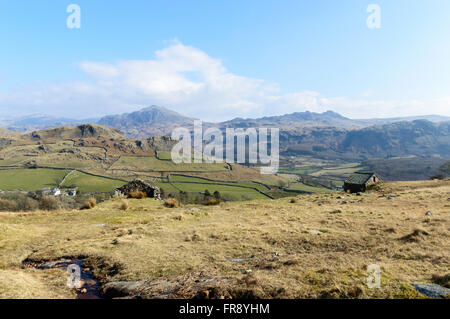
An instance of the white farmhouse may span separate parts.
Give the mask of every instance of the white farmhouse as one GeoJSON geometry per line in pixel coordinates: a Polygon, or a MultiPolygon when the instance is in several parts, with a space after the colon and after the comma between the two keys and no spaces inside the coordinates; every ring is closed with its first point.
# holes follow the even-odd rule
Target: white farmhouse
{"type": "Polygon", "coordinates": [[[55,189],[52,189],[51,194],[53,196],[60,196],[61,194],[61,193],[60,189],[56,188],[53,188],[55,189]]]}

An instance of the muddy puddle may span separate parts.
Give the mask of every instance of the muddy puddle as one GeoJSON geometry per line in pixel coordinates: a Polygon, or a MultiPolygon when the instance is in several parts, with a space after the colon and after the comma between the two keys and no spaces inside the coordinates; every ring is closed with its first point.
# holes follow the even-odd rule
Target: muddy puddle
{"type": "Polygon", "coordinates": [[[102,299],[100,282],[93,276],[91,270],[87,267],[83,265],[86,260],[80,259],[61,259],[56,261],[24,261],[23,264],[24,267],[40,269],[40,270],[51,269],[60,269],[66,272],[68,279],[71,275],[70,269],[75,269],[79,266],[81,283],[80,288],[75,288],[77,296],[77,299],[102,299]]]}

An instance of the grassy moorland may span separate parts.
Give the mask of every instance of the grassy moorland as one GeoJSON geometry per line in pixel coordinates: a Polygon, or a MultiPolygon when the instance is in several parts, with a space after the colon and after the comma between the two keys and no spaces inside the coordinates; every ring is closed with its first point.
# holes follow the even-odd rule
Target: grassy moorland
{"type": "Polygon", "coordinates": [[[412,286],[413,282],[437,282],[448,286],[450,255],[450,180],[440,181],[387,183],[370,192],[360,196],[341,193],[314,194],[276,200],[260,200],[226,203],[211,207],[190,205],[177,208],[165,208],[161,202],[152,199],[128,200],[128,210],[121,210],[122,201],[118,199],[105,202],[90,210],[23,213],[0,213],[0,298],[67,298],[75,295],[65,285],[66,273],[61,270],[38,270],[21,266],[24,260],[45,261],[65,258],[83,258],[103,284],[121,281],[143,280],[140,291],[134,292],[145,297],[193,297],[200,292],[205,296],[286,298],[422,298],[412,286]],[[381,289],[369,289],[365,284],[368,276],[367,267],[370,263],[381,266],[381,289]]]}

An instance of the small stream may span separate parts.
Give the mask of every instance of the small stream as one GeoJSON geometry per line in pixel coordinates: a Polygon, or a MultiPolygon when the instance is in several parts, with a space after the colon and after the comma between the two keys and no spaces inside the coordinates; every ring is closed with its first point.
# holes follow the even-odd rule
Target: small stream
{"type": "Polygon", "coordinates": [[[80,274],[82,285],[80,288],[75,288],[77,296],[76,299],[103,299],[100,290],[101,286],[99,281],[93,276],[91,270],[86,267],[82,267],[85,260],[81,259],[62,259],[55,261],[24,261],[23,264],[24,267],[34,268],[43,270],[48,269],[60,269],[67,272],[68,279],[71,275],[68,271],[68,267],[71,265],[77,265],[81,270],[80,274]]]}

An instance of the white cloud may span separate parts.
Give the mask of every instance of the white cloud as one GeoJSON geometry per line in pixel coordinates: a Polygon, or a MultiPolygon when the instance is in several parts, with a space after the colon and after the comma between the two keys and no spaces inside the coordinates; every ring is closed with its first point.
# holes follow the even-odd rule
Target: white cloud
{"type": "Polygon", "coordinates": [[[148,60],[132,60],[109,63],[86,61],[80,63],[80,68],[86,75],[87,81],[57,84],[40,83],[12,92],[0,93],[0,110],[3,114],[14,113],[46,113],[54,115],[84,118],[108,114],[128,112],[154,104],[164,106],[184,114],[211,121],[219,121],[237,117],[254,117],[281,114],[308,110],[318,112],[332,110],[354,118],[420,115],[433,113],[450,115],[450,96],[430,101],[371,100],[372,92],[363,95],[362,99],[353,99],[346,97],[326,97],[317,92],[306,91],[287,94],[281,94],[277,84],[258,79],[239,76],[228,71],[220,60],[211,57],[199,49],[175,41],[165,48],[155,53],[155,58],[148,60]]]}

